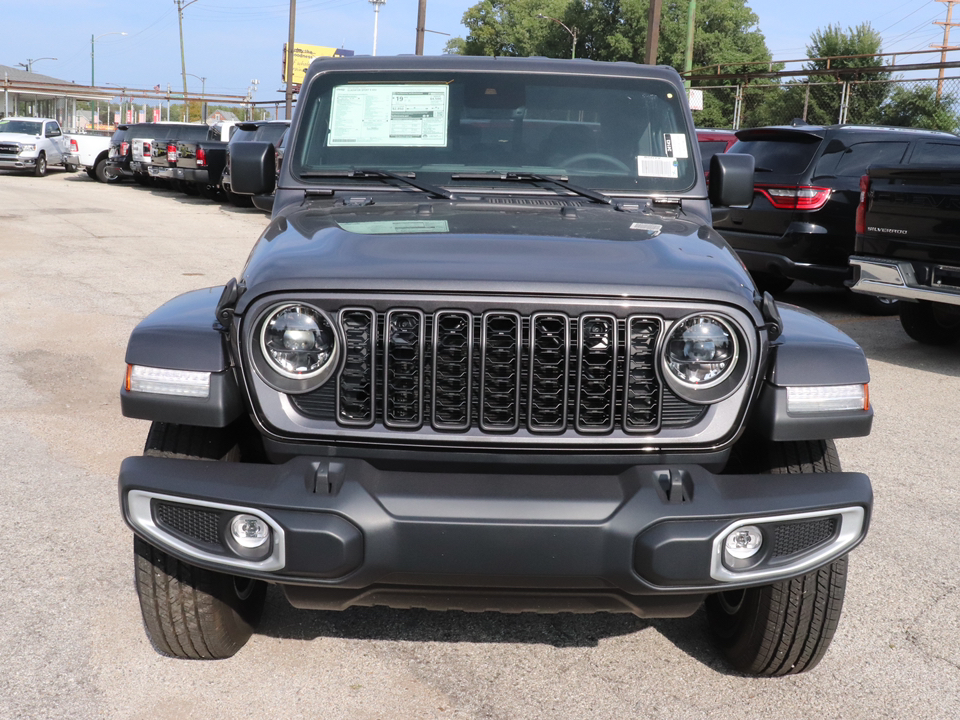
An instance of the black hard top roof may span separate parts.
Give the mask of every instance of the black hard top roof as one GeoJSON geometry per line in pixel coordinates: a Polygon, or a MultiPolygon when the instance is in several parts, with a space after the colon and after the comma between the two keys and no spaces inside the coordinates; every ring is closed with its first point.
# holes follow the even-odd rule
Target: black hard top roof
{"type": "Polygon", "coordinates": [[[448,55],[434,56],[399,55],[387,56],[318,57],[312,62],[305,84],[316,74],[334,71],[378,71],[418,70],[432,72],[443,71],[508,72],[590,75],[662,79],[682,86],[680,76],[674,68],[667,66],[647,66],[625,61],[615,62],[603,62],[584,59],[557,59],[541,57],[504,57],[448,55]]]}
{"type": "Polygon", "coordinates": [[[803,136],[823,138],[828,135],[865,134],[877,135],[898,134],[907,134],[937,138],[943,138],[960,139],[957,135],[940,131],[918,128],[871,125],[839,124],[829,125],[811,125],[803,123],[796,124],[753,128],[736,131],[737,138],[741,140],[757,140],[776,135],[783,136],[803,136]]]}

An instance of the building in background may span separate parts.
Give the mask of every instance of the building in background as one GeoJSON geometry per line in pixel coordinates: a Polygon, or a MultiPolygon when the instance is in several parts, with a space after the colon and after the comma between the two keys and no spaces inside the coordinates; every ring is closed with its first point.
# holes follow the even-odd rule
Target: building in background
{"type": "Polygon", "coordinates": [[[81,116],[78,112],[77,103],[109,103],[115,94],[104,90],[81,85],[49,76],[0,64],[0,88],[3,96],[0,100],[0,117],[12,116],[41,117],[55,118],[66,131],[75,132],[89,129],[93,119],[88,111],[81,116]]]}

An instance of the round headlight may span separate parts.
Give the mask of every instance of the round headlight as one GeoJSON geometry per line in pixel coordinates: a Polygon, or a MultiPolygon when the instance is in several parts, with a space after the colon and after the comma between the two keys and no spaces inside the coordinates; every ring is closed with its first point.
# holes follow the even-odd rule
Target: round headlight
{"type": "Polygon", "coordinates": [[[298,380],[313,379],[325,371],[330,365],[336,354],[336,334],[327,319],[316,309],[302,304],[293,304],[280,307],[271,313],[263,322],[261,333],[261,346],[263,354],[271,369],[284,377],[298,380]]]}
{"type": "Polygon", "coordinates": [[[712,387],[727,378],[735,367],[738,356],[738,346],[736,334],[727,323],[712,315],[693,315],[675,324],[668,339],[665,349],[665,364],[670,373],[683,384],[697,388],[712,387]]]}

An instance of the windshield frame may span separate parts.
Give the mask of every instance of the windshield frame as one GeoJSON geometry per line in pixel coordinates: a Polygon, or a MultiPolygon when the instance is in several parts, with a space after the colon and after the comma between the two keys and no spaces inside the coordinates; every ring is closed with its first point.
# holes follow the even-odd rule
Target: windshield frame
{"type": "MultiPolygon", "coordinates": [[[[489,67],[468,68],[459,64],[448,69],[436,66],[425,69],[410,67],[384,68],[333,68],[317,73],[309,79],[298,105],[294,133],[280,182],[282,188],[289,188],[291,182],[304,186],[338,186],[351,189],[374,187],[359,173],[347,183],[340,176],[335,183],[308,175],[325,170],[381,170],[405,174],[461,193],[482,190],[525,194],[563,191],[558,187],[528,187],[524,192],[515,182],[506,188],[494,178],[498,174],[533,174],[557,176],[599,192],[622,197],[706,197],[695,130],[681,87],[659,73],[570,72],[559,68],[548,71],[532,71],[505,67],[494,72],[489,67]],[[371,165],[370,161],[349,163],[326,162],[311,165],[303,159],[322,123],[329,134],[334,88],[353,85],[407,86],[417,83],[437,86],[443,83],[487,82],[493,79],[507,78],[525,88],[532,87],[542,94],[548,85],[569,86],[574,96],[609,90],[626,93],[640,87],[647,107],[658,101],[664,109],[663,115],[653,118],[669,125],[670,133],[682,134],[686,144],[686,158],[678,154],[677,179],[640,175],[638,155],[634,171],[624,162],[626,172],[577,171],[555,165],[490,162],[471,164],[425,162],[415,166],[386,162],[371,165]],[[450,176],[489,173],[489,180],[457,181],[450,176]]],[[[462,126],[467,100],[461,105],[450,104],[449,128],[457,121],[462,126]]],[[[524,115],[517,118],[522,122],[562,125],[563,121],[542,120],[524,115]]],[[[647,123],[647,135],[654,138],[660,130],[647,123]]],[[[376,183],[377,190],[403,191],[376,183]]],[[[323,144],[324,152],[332,148],[323,144]]]]}

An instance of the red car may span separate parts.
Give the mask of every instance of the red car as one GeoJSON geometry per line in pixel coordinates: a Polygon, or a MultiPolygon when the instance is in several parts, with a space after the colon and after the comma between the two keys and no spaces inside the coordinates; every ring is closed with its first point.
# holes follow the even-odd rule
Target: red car
{"type": "Polygon", "coordinates": [[[737,140],[735,133],[731,130],[711,129],[697,129],[696,131],[700,153],[705,173],[709,174],[710,161],[713,155],[726,152],[737,140]]]}

